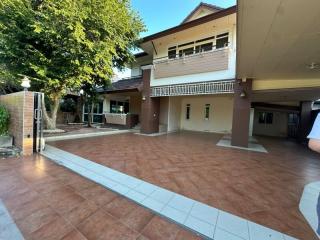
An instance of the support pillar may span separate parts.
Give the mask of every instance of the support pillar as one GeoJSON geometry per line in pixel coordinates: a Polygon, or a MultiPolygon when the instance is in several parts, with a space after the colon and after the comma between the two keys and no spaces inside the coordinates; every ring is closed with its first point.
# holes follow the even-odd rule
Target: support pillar
{"type": "Polygon", "coordinates": [[[307,141],[307,137],[311,129],[311,114],[313,101],[305,101],[304,102],[300,102],[300,118],[299,131],[298,138],[299,142],[303,143],[307,141]]]}
{"type": "Polygon", "coordinates": [[[159,124],[160,102],[160,98],[158,97],[155,98],[151,97],[151,91],[150,84],[152,69],[153,65],[142,66],[142,79],[143,83],[142,92],[142,96],[141,117],[141,133],[147,134],[158,133],[159,131],[159,124]]]}
{"type": "Polygon", "coordinates": [[[233,115],[232,130],[232,134],[231,145],[236,146],[244,147],[248,147],[249,134],[250,112],[251,107],[252,85],[252,79],[247,79],[245,80],[240,80],[235,83],[234,88],[234,100],[233,115]]]}

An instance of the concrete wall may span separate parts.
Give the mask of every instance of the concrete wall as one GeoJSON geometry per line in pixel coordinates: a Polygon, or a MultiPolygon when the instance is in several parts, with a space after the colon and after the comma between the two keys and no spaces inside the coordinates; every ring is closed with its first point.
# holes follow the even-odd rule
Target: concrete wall
{"type": "Polygon", "coordinates": [[[0,104],[4,105],[8,109],[10,113],[10,125],[9,130],[10,134],[14,137],[14,145],[18,147],[22,150],[22,155],[31,155],[33,152],[33,123],[34,101],[34,96],[33,92],[19,92],[14,94],[2,95],[0,97],[0,104]]]}
{"type": "Polygon", "coordinates": [[[287,137],[288,131],[288,113],[284,112],[279,112],[270,110],[256,109],[255,109],[254,113],[253,134],[254,135],[277,136],[275,137],[287,137]],[[259,112],[269,112],[273,113],[273,120],[272,124],[269,124],[259,123],[259,112]]]}
{"type": "Polygon", "coordinates": [[[230,133],[232,128],[233,102],[233,95],[218,95],[214,96],[197,96],[183,97],[181,101],[181,129],[187,130],[202,131],[214,132],[225,133],[230,133]],[[205,115],[205,104],[210,104],[210,115],[208,120],[205,120],[204,113],[205,115]],[[190,118],[189,120],[186,120],[186,107],[187,103],[191,105],[190,118]]]}

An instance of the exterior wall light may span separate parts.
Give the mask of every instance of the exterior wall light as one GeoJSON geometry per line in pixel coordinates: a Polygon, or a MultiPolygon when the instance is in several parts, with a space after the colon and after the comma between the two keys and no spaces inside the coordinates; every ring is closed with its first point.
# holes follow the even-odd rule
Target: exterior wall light
{"type": "Polygon", "coordinates": [[[28,91],[28,88],[30,88],[30,81],[28,77],[26,76],[24,76],[24,79],[23,77],[21,85],[24,89],[24,91],[28,91]]]}
{"type": "Polygon", "coordinates": [[[244,91],[243,90],[240,94],[240,95],[241,98],[245,98],[246,96],[246,92],[244,91]]]}
{"type": "Polygon", "coordinates": [[[146,99],[146,97],[144,96],[142,96],[142,100],[145,101],[146,99]]]}

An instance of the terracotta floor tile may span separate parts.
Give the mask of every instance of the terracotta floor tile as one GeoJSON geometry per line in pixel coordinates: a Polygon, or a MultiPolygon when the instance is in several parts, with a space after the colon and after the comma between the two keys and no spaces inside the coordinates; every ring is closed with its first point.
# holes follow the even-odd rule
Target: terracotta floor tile
{"type": "Polygon", "coordinates": [[[9,207],[7,207],[13,219],[17,220],[22,219],[28,216],[34,212],[44,208],[48,207],[48,205],[39,195],[39,198],[36,198],[18,206],[13,208],[9,207]]]}
{"type": "Polygon", "coordinates": [[[30,236],[31,239],[47,240],[48,239],[61,239],[64,235],[73,230],[73,227],[61,217],[60,217],[44,225],[37,230],[31,233],[30,236]]]}
{"type": "Polygon", "coordinates": [[[155,216],[143,230],[142,232],[143,236],[147,237],[148,239],[161,240],[174,240],[177,236],[180,230],[180,228],[176,225],[167,221],[166,221],[162,218],[155,216]]]}
{"type": "Polygon", "coordinates": [[[175,239],[176,240],[200,240],[203,239],[199,236],[198,236],[194,233],[187,231],[183,229],[181,229],[178,233],[175,239]]]}
{"type": "Polygon", "coordinates": [[[24,235],[28,236],[33,232],[37,230],[43,226],[53,221],[58,218],[59,218],[59,215],[49,207],[45,208],[39,209],[39,210],[34,212],[28,216],[20,220],[16,221],[19,228],[23,234],[24,235]]]}
{"type": "Polygon", "coordinates": [[[66,234],[61,240],[86,240],[88,239],[84,237],[80,232],[76,230],[72,230],[72,231],[66,234]]]}
{"type": "Polygon", "coordinates": [[[23,161],[19,159],[13,158],[8,161],[0,161],[0,188],[5,190],[2,200],[16,222],[23,235],[26,240],[56,240],[60,239],[69,240],[102,239],[114,239],[118,240],[123,239],[136,239],[141,233],[137,232],[146,227],[153,215],[149,211],[104,188],[99,185],[71,172],[71,171],[61,167],[39,155],[35,155],[30,157],[22,157],[23,161]],[[42,174],[40,170],[34,178],[29,174],[34,169],[46,170],[46,174],[42,174]],[[107,208],[114,216],[110,215],[103,207],[107,208]],[[23,177],[19,177],[23,171],[23,177]],[[100,206],[96,203],[98,203],[104,206],[100,206]]]}
{"type": "MultiPolygon", "coordinates": [[[[319,155],[312,152],[305,147],[294,142],[284,139],[257,137],[259,142],[268,150],[269,154],[219,147],[215,144],[224,136],[218,134],[181,131],[177,133],[155,137],[148,137],[131,134],[123,134],[85,139],[70,140],[50,143],[52,145],[109,167],[113,168],[194,199],[243,217],[247,217],[253,221],[259,218],[259,222],[279,231],[289,232],[293,236],[303,240],[317,239],[315,236],[306,239],[302,233],[301,229],[309,235],[314,234],[307,223],[295,226],[296,221],[290,218],[292,214],[286,209],[279,214],[275,209],[283,207],[291,208],[295,206],[296,217],[303,223],[303,216],[298,215],[299,211],[297,204],[300,199],[304,185],[320,179],[320,161],[319,155]],[[290,231],[285,225],[276,223],[279,222],[290,222],[290,231]],[[263,212],[270,217],[259,216],[258,212],[263,212]],[[112,149],[106,155],[105,148],[112,149]],[[270,219],[278,219],[273,224],[270,219]],[[95,148],[87,148],[88,144],[95,148]]],[[[118,217],[122,217],[120,213],[112,213],[118,217]]]]}
{"type": "Polygon", "coordinates": [[[103,207],[108,213],[115,217],[119,219],[121,219],[127,216],[133,211],[137,208],[137,205],[131,201],[126,199],[122,197],[117,197],[111,202],[103,207]]]}
{"type": "Polygon", "coordinates": [[[101,186],[97,185],[90,187],[81,190],[80,189],[79,194],[85,198],[95,202],[97,204],[101,206],[109,203],[117,197],[117,194],[114,193],[101,186]]]}
{"type": "Polygon", "coordinates": [[[79,224],[91,215],[98,210],[98,206],[93,202],[91,202],[87,200],[85,200],[79,204],[74,208],[68,212],[64,213],[63,216],[71,223],[75,226],[76,226],[79,224]]]}
{"type": "Polygon", "coordinates": [[[113,225],[108,226],[106,231],[99,237],[99,240],[136,240],[139,235],[139,233],[132,230],[126,226],[118,222],[115,222],[111,224],[113,225]]]}
{"type": "Polygon", "coordinates": [[[70,189],[64,188],[61,190],[53,191],[44,195],[44,199],[48,202],[48,204],[55,209],[58,213],[63,214],[70,211],[76,207],[80,204],[85,201],[85,198],[76,193],[72,190],[70,189]]]}
{"type": "Polygon", "coordinates": [[[148,210],[144,208],[137,205],[135,209],[131,212],[120,219],[124,224],[128,226],[132,229],[138,232],[140,232],[151,220],[154,216],[154,214],[148,210]]]}
{"type": "Polygon", "coordinates": [[[107,214],[102,211],[97,211],[97,212],[93,214],[80,224],[76,228],[89,240],[94,240],[98,239],[106,232],[111,228],[116,221],[113,217],[107,214]]]}

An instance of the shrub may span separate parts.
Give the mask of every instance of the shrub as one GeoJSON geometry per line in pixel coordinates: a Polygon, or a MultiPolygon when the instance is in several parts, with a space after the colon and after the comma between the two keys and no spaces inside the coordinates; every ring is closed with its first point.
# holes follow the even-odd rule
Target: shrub
{"type": "Polygon", "coordinates": [[[10,120],[10,116],[8,111],[4,106],[0,105],[0,136],[7,135],[8,133],[9,124],[10,120]]]}

